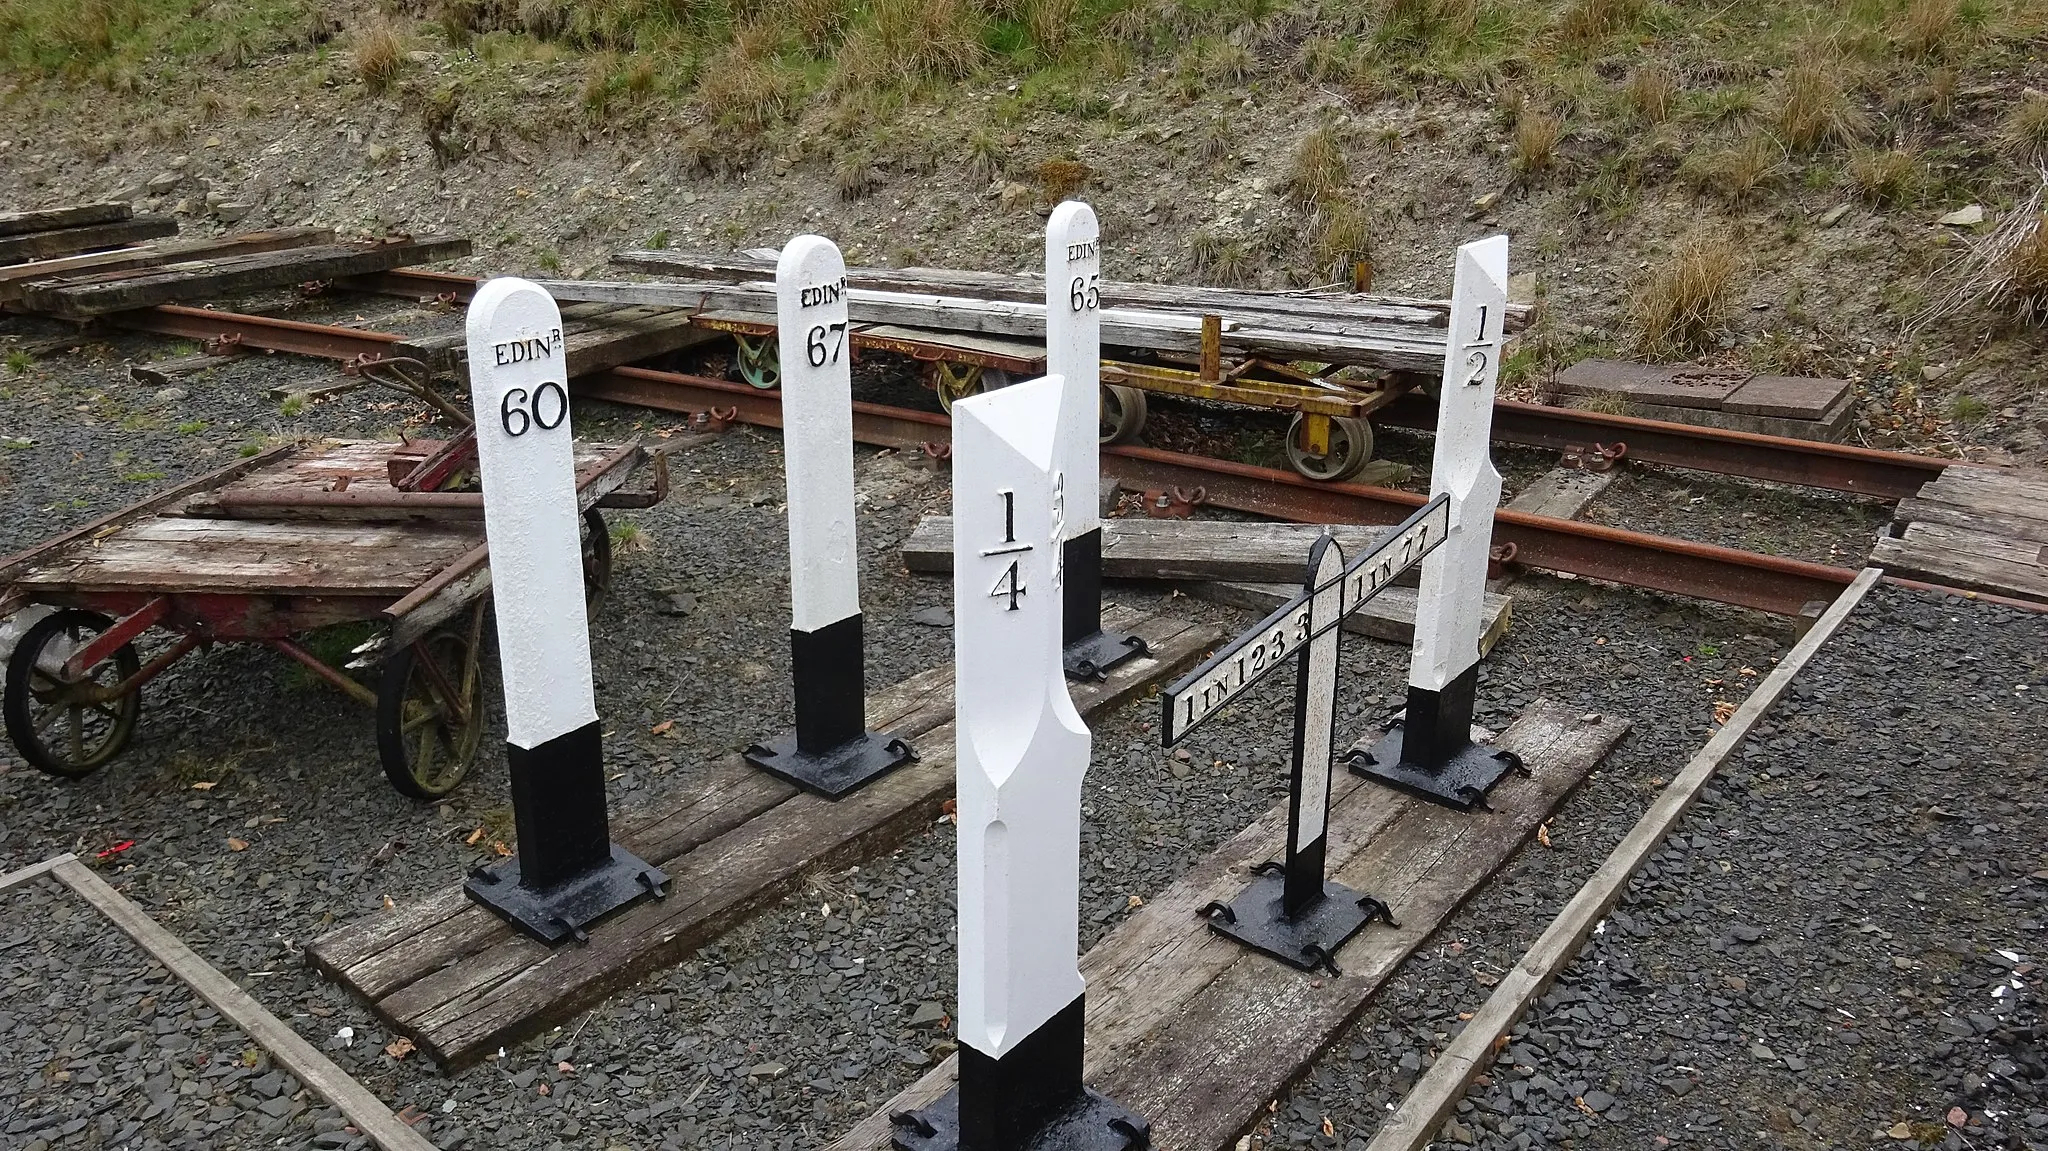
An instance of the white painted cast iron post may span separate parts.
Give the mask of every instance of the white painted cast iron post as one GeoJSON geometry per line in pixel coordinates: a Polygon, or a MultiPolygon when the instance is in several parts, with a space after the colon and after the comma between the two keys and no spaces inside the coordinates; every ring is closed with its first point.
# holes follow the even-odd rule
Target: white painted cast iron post
{"type": "Polygon", "coordinates": [[[1062,623],[1063,661],[1067,674],[1080,678],[1099,678],[1103,672],[1145,652],[1144,640],[1124,633],[1104,633],[1101,624],[1101,562],[1099,413],[1100,403],[1101,238],[1097,216],[1087,203],[1067,200],[1053,211],[1046,230],[1047,374],[1061,378],[1072,399],[1063,405],[1060,470],[1067,479],[1067,521],[1063,540],[1065,573],[1062,623]]]}
{"type": "Polygon", "coordinates": [[[954,477],[960,1087],[951,1097],[898,1123],[897,1147],[999,1151],[1022,1149],[1080,1111],[1097,1140],[1054,1139],[1043,1146],[1095,1146],[1117,1119],[1142,1132],[1143,1124],[1120,1109],[1099,1112],[1081,1080],[1085,989],[1078,968],[1080,801],[1092,741],[1067,692],[1061,661],[1063,515],[1069,508],[1059,463],[1064,406],[1073,399],[1058,377],[1047,377],[957,402],[953,407],[954,477]]]}
{"type": "Polygon", "coordinates": [[[599,721],[594,701],[572,436],[560,312],[546,291],[526,280],[498,277],[478,290],[468,311],[467,328],[472,397],[506,708],[508,753],[518,848],[516,857],[467,881],[469,894],[548,943],[573,935],[608,912],[656,892],[665,877],[609,842],[599,721]]]}
{"type": "Polygon", "coordinates": [[[791,636],[795,731],[768,745],[754,744],[744,753],[750,762],[798,786],[836,799],[911,757],[908,745],[867,731],[864,690],[864,630],[859,601],[854,497],[851,357],[844,260],[834,243],[822,237],[802,234],[783,247],[776,274],[792,605],[791,636]]]}
{"type": "Polygon", "coordinates": [[[1451,499],[1449,537],[1423,562],[1405,718],[1400,730],[1398,764],[1376,750],[1378,765],[1366,774],[1460,808],[1475,805],[1514,761],[1474,746],[1470,739],[1492,529],[1502,481],[1490,458],[1490,428],[1504,334],[1509,239],[1499,235],[1458,248],[1432,473],[1432,495],[1448,493],[1451,499]]]}

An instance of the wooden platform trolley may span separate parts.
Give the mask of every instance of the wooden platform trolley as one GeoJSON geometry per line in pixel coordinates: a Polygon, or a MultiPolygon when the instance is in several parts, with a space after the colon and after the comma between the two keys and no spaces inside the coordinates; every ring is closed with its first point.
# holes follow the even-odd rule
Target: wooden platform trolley
{"type": "MultiPolygon", "coordinates": [[[[1205,316],[1201,353],[1194,357],[1127,348],[1103,362],[1099,434],[1103,444],[1132,442],[1142,436],[1147,420],[1147,394],[1160,394],[1291,413],[1284,446],[1290,467],[1308,479],[1334,482],[1354,477],[1374,456],[1374,436],[1369,416],[1407,391],[1414,378],[1405,373],[1379,373],[1377,378],[1357,380],[1306,372],[1290,364],[1256,356],[1224,363],[1219,320],[1205,316]]],[[[921,379],[949,415],[956,400],[1041,375],[1045,369],[1044,346],[1015,338],[856,322],[848,334],[854,350],[896,353],[918,362],[921,379]]],[[[748,385],[765,390],[779,388],[782,376],[772,315],[716,310],[692,317],[697,326],[727,332],[735,339],[733,369],[748,385]]]]}
{"type": "MultiPolygon", "coordinates": [[[[7,662],[1,707],[8,736],[23,758],[44,772],[76,779],[119,756],[135,733],[144,686],[193,650],[219,642],[258,642],[290,658],[374,713],[379,759],[392,786],[409,797],[429,800],[452,792],[472,765],[483,734],[486,698],[482,661],[490,578],[473,437],[466,431],[456,439],[388,442],[334,441],[272,449],[176,487],[14,556],[0,559],[0,620],[37,606],[47,611],[27,628],[7,662]],[[331,666],[294,638],[335,625],[362,622],[381,625],[344,669],[331,666]],[[137,642],[154,630],[176,637],[145,660],[137,642]],[[349,671],[371,672],[367,685],[349,671]]],[[[576,460],[586,586],[592,609],[610,583],[611,543],[600,509],[650,507],[666,496],[666,458],[635,443],[577,445],[576,460]],[[651,462],[652,487],[628,492],[627,481],[651,462]]]]}

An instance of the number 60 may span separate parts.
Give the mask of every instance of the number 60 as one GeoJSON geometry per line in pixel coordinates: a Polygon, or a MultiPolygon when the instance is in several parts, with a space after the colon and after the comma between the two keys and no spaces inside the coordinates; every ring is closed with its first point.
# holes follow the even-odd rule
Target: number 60
{"type": "Polygon", "coordinates": [[[515,438],[523,435],[536,426],[543,430],[551,430],[561,425],[569,411],[566,391],[560,383],[549,381],[536,386],[530,397],[525,389],[516,387],[508,390],[501,403],[501,423],[505,432],[515,438]]]}

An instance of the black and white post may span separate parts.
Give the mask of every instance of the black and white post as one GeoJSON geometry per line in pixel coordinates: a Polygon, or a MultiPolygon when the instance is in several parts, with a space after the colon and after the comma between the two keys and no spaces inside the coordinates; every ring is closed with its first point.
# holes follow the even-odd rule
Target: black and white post
{"type": "Polygon", "coordinates": [[[1203,909],[1213,930],[1303,970],[1334,969],[1337,950],[1376,916],[1394,922],[1389,908],[1379,900],[1327,879],[1328,817],[1342,621],[1444,543],[1450,512],[1450,499],[1439,494],[1367,553],[1347,564],[1335,539],[1323,534],[1311,547],[1302,593],[1162,692],[1162,741],[1169,748],[1292,657],[1296,679],[1288,832],[1285,860],[1266,863],[1251,886],[1230,902],[1214,902],[1203,909]]]}
{"type": "Polygon", "coordinates": [[[1458,248],[1433,463],[1432,495],[1451,497],[1449,539],[1422,568],[1405,716],[1371,752],[1353,763],[1354,772],[1461,810],[1484,804],[1485,794],[1519,762],[1511,753],[1475,745],[1470,738],[1479,661],[1485,587],[1494,518],[1501,492],[1501,478],[1490,459],[1490,429],[1504,332],[1509,239],[1499,235],[1458,248]]]}
{"type": "Polygon", "coordinates": [[[1063,665],[1068,676],[1099,679],[1109,670],[1146,652],[1145,640],[1132,634],[1104,632],[1101,621],[1102,534],[1100,520],[1100,473],[1099,410],[1100,402],[1101,242],[1098,218],[1086,202],[1066,201],[1053,210],[1046,231],[1047,373],[1061,378],[1074,399],[1062,406],[1068,423],[1060,436],[1061,471],[1067,478],[1067,519],[1064,542],[1063,665]]]}
{"type": "Polygon", "coordinates": [[[959,962],[959,1085],[930,1108],[891,1116],[897,1151],[1018,1151],[1057,1148],[1079,1151],[1127,1151],[1149,1145],[1149,1124],[1083,1084],[1085,989],[1078,967],[1080,802],[1092,741],[1068,694],[1061,661],[1062,559],[1067,501],[1059,446],[1066,407],[1076,395],[1056,376],[961,400],[953,408],[959,962]]]}
{"type": "Polygon", "coordinates": [[[472,395],[506,708],[508,757],[517,839],[517,856],[471,873],[464,886],[469,896],[544,943],[586,938],[586,929],[607,914],[660,893],[668,877],[610,841],[599,721],[595,709],[561,313],[542,288],[519,278],[498,278],[483,285],[469,307],[467,330],[472,395]]]}
{"type": "Polygon", "coordinates": [[[783,247],[776,273],[792,610],[791,639],[795,729],[771,743],[750,745],[743,753],[748,762],[802,788],[835,800],[914,757],[907,742],[868,731],[865,708],[863,616],[860,609],[854,504],[851,358],[845,266],[837,246],[823,237],[802,234],[783,247]]]}

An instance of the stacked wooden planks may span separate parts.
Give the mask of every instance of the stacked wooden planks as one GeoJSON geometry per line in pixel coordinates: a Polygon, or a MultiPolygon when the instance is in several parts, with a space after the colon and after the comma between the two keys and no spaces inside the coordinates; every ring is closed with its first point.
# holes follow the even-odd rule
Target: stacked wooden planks
{"type": "Polygon", "coordinates": [[[19,300],[29,284],[77,275],[125,272],[173,264],[333,243],[333,229],[317,227],[296,227],[236,234],[214,238],[152,243],[100,252],[40,260],[0,267],[0,304],[19,300]]]}
{"type": "MultiPolygon", "coordinates": [[[[1448,307],[1440,301],[1326,292],[1261,292],[1113,282],[1101,286],[1103,342],[1109,347],[1186,355],[1200,354],[1202,318],[1213,315],[1221,320],[1223,350],[1231,354],[1371,367],[1433,374],[1442,371],[1448,307]]],[[[850,316],[858,324],[898,324],[922,330],[1043,339],[1045,284],[1034,276],[942,269],[855,269],[849,270],[850,316]]],[[[755,255],[724,256],[670,251],[631,251],[614,257],[622,267],[672,277],[657,283],[579,282],[547,285],[559,298],[747,312],[772,311],[774,259],[755,255]]],[[[1517,305],[1510,311],[1511,328],[1527,322],[1530,309],[1517,305]]]]}
{"type": "Polygon", "coordinates": [[[61,208],[0,213],[0,266],[117,248],[178,233],[176,220],[168,216],[135,216],[127,203],[95,203],[61,208]]]}
{"type": "Polygon", "coordinates": [[[2048,470],[1953,465],[1921,489],[1919,496],[1902,500],[1895,511],[1892,536],[1879,537],[1870,562],[1892,574],[1921,578],[1956,588],[2048,602],[2048,470]]]}
{"type": "MultiPolygon", "coordinates": [[[[564,353],[567,373],[572,378],[666,354],[718,338],[720,333],[694,325],[690,314],[676,309],[595,304],[571,304],[561,309],[564,326],[564,353]]],[[[393,345],[392,355],[417,359],[436,372],[455,373],[466,368],[467,332],[456,332],[409,338],[393,345]]]]}
{"type": "MultiPolygon", "coordinates": [[[[588,946],[551,949],[522,936],[466,898],[460,886],[339,929],[308,947],[308,962],[365,1000],[379,1017],[451,1071],[473,1063],[500,1047],[569,1018],[654,969],[674,962],[795,890],[806,875],[885,854],[939,815],[955,784],[952,670],[947,664],[871,696],[866,709],[873,726],[911,741],[922,757],[835,803],[807,794],[746,765],[736,754],[713,766],[696,790],[618,834],[620,844],[664,869],[674,881],[666,899],[633,907],[594,929],[588,946]]],[[[1112,612],[1111,624],[1145,637],[1152,652],[1072,691],[1084,718],[1118,706],[1185,668],[1221,638],[1220,628],[1112,612]]]]}
{"type": "Polygon", "coordinates": [[[278,250],[211,255],[137,269],[89,271],[25,284],[20,295],[28,309],[74,320],[171,303],[222,297],[397,268],[469,255],[470,241],[457,236],[393,237],[378,241],[305,245],[278,250]]]}

